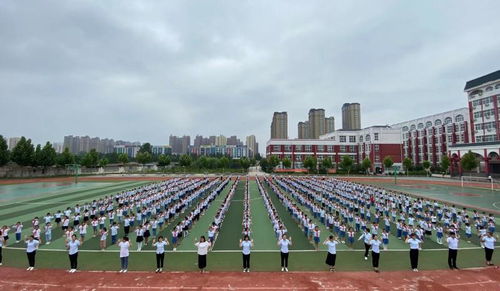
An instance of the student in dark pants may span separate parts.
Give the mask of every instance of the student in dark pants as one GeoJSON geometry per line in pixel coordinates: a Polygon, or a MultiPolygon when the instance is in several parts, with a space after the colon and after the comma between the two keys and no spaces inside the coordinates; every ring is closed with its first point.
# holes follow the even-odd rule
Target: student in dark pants
{"type": "Polygon", "coordinates": [[[76,235],[74,233],[69,241],[68,239],[66,246],[68,250],[68,252],[70,263],[70,268],[69,272],[72,273],[76,272],[77,268],[78,253],[78,249],[81,243],[80,240],[78,240],[76,235]]]}
{"type": "Polygon", "coordinates": [[[287,239],[287,236],[284,234],[278,242],[278,246],[280,246],[281,266],[281,271],[284,272],[288,272],[288,264],[289,248],[292,244],[292,238],[287,239]]]}
{"type": "Polygon", "coordinates": [[[422,241],[416,238],[416,234],[412,233],[409,238],[406,239],[406,243],[408,243],[410,247],[410,255],[411,267],[413,271],[418,272],[418,261],[420,245],[422,241]]]}
{"type": "Polygon", "coordinates": [[[372,251],[372,265],[374,269],[374,271],[378,273],[379,271],[380,248],[380,246],[382,243],[383,242],[378,239],[377,235],[374,234],[372,237],[372,241],[371,239],[370,244],[372,251]]]}
{"type": "Polygon", "coordinates": [[[367,260],[368,258],[369,251],[370,247],[370,241],[372,240],[372,236],[370,232],[370,229],[365,229],[365,231],[360,237],[358,240],[362,240],[363,238],[365,248],[364,259],[367,260]]]}
{"type": "Polygon", "coordinates": [[[248,235],[245,235],[243,240],[240,240],[239,246],[242,248],[243,264],[243,272],[249,272],[250,266],[250,255],[251,249],[253,246],[253,240],[250,240],[248,235]]]}
{"type": "Polygon", "coordinates": [[[25,239],[26,247],[27,245],[26,250],[29,266],[26,270],[31,271],[34,269],[35,265],[36,250],[37,250],[39,245],[39,241],[35,239],[33,235],[32,235],[25,239]]]}
{"type": "Polygon", "coordinates": [[[453,232],[452,231],[447,239],[447,240],[449,252],[448,253],[448,264],[450,269],[458,269],[456,262],[457,258],[458,248],[459,236],[453,232]]]}
{"type": "Polygon", "coordinates": [[[497,239],[493,236],[493,232],[488,232],[486,235],[481,238],[481,240],[484,246],[485,253],[486,265],[491,266],[494,264],[491,262],[495,246],[494,245],[497,239]]]}
{"type": "Polygon", "coordinates": [[[165,247],[169,244],[167,240],[164,240],[163,236],[159,236],[157,241],[156,243],[154,239],[153,242],[153,246],[156,247],[156,258],[157,266],[156,273],[160,273],[162,272],[164,267],[165,247]]]}

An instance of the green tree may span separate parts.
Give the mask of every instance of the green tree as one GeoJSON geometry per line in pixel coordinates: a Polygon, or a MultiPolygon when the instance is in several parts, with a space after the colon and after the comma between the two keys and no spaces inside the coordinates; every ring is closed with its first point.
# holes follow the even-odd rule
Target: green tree
{"type": "Polygon", "coordinates": [[[99,155],[96,150],[97,149],[91,149],[90,152],[86,153],[83,158],[81,162],[82,165],[88,168],[93,168],[97,167],[99,160],[99,155]]]}
{"type": "Polygon", "coordinates": [[[75,159],[73,154],[69,152],[69,148],[65,148],[63,152],[57,157],[56,161],[59,166],[64,166],[69,164],[73,164],[75,163],[75,159]]]}
{"type": "Polygon", "coordinates": [[[148,142],[146,143],[144,143],[140,148],[138,152],[141,153],[146,153],[146,152],[150,154],[152,157],[152,147],[150,143],[148,142]]]}
{"type": "Polygon", "coordinates": [[[268,159],[267,158],[265,159],[261,159],[259,162],[259,164],[262,170],[263,171],[267,173],[270,173],[272,170],[272,168],[270,164],[268,159]]]}
{"type": "Polygon", "coordinates": [[[107,166],[109,162],[107,158],[103,158],[99,160],[98,165],[98,166],[103,168],[107,166]]]}
{"type": "Polygon", "coordinates": [[[7,142],[1,134],[0,136],[0,166],[2,166],[6,165],[9,161],[10,157],[10,152],[9,154],[7,142]]]}
{"type": "Polygon", "coordinates": [[[53,166],[56,162],[57,154],[55,150],[52,146],[50,142],[46,142],[45,146],[41,149],[40,155],[38,159],[38,166],[40,166],[44,167],[44,168],[53,166]]]}
{"type": "Polygon", "coordinates": [[[313,156],[309,156],[304,160],[304,164],[303,162],[305,168],[308,169],[309,172],[312,173],[316,172],[317,168],[317,158],[313,156]]]}
{"type": "Polygon", "coordinates": [[[271,166],[272,170],[273,169],[277,166],[279,165],[280,161],[280,160],[277,156],[273,155],[269,157],[268,158],[269,165],[271,166]]]}
{"type": "Polygon", "coordinates": [[[19,141],[12,151],[11,156],[13,161],[20,166],[28,166],[33,164],[34,156],[34,148],[31,142],[31,139],[27,139],[23,136],[19,141]]]}
{"type": "Polygon", "coordinates": [[[368,173],[368,171],[371,167],[371,160],[367,157],[364,159],[363,160],[361,164],[361,167],[365,173],[368,173]]]}
{"type": "Polygon", "coordinates": [[[384,169],[386,171],[387,171],[392,167],[394,163],[391,156],[387,156],[383,159],[384,169]]]}
{"type": "Polygon", "coordinates": [[[152,160],[152,156],[149,152],[145,151],[143,152],[138,152],[136,156],[136,159],[138,163],[143,164],[143,165],[151,162],[152,160]]]}
{"type": "Polygon", "coordinates": [[[475,155],[470,150],[465,154],[463,155],[460,162],[462,167],[465,171],[471,172],[471,171],[479,166],[479,162],[475,155]]]}
{"type": "Polygon", "coordinates": [[[289,158],[285,158],[282,160],[282,164],[284,168],[291,168],[292,164],[291,160],[289,158]]]}
{"type": "Polygon", "coordinates": [[[250,160],[248,158],[244,157],[240,159],[240,164],[242,168],[246,171],[247,171],[250,166],[250,160]]]}
{"type": "Polygon", "coordinates": [[[403,159],[403,165],[407,175],[408,175],[409,172],[412,166],[413,162],[411,158],[407,157],[403,159]]]}
{"type": "Polygon", "coordinates": [[[121,153],[118,155],[118,159],[122,165],[123,166],[129,162],[129,158],[127,154],[125,153],[121,153]]]}
{"type": "Polygon", "coordinates": [[[341,169],[346,170],[349,176],[352,167],[354,163],[353,159],[349,156],[347,155],[343,157],[341,162],[340,165],[341,169]]]}
{"type": "Polygon", "coordinates": [[[431,165],[430,161],[426,160],[425,159],[422,163],[423,168],[424,168],[427,173],[428,176],[429,174],[431,165]]]}
{"type": "Polygon", "coordinates": [[[446,156],[446,155],[442,157],[441,162],[441,167],[444,172],[444,174],[447,174],[450,166],[451,162],[448,156],[446,156]]]}
{"type": "Polygon", "coordinates": [[[326,170],[330,169],[334,166],[333,165],[331,158],[327,157],[321,161],[323,162],[321,164],[323,169],[324,168],[326,170]]]}
{"type": "Polygon", "coordinates": [[[218,163],[218,159],[214,157],[208,157],[206,161],[207,161],[207,168],[211,169],[215,169],[219,166],[218,163]]]}
{"type": "Polygon", "coordinates": [[[181,156],[179,160],[179,164],[184,167],[188,167],[190,166],[192,162],[192,158],[189,155],[185,154],[181,156]]]}
{"type": "Polygon", "coordinates": [[[228,168],[230,162],[228,158],[224,156],[219,159],[219,163],[220,167],[224,169],[227,168],[228,168]]]}
{"type": "Polygon", "coordinates": [[[164,167],[168,166],[171,162],[170,157],[163,154],[161,154],[158,159],[158,166],[163,167],[164,167]]]}
{"type": "Polygon", "coordinates": [[[42,151],[41,146],[42,145],[38,144],[35,149],[34,156],[32,164],[32,166],[37,167],[37,166],[41,166],[41,161],[42,151]]]}

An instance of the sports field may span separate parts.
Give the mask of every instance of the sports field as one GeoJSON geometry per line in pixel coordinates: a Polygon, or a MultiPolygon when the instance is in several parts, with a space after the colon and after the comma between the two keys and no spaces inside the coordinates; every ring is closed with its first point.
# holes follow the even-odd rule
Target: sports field
{"type": "MultiPolygon", "coordinates": [[[[238,245],[242,230],[242,218],[244,187],[245,180],[249,179],[250,204],[252,224],[252,237],[255,243],[251,261],[253,271],[279,271],[279,252],[274,231],[255,179],[242,177],[238,184],[214,246],[208,257],[208,269],[212,271],[236,271],[241,269],[241,254],[238,245]]],[[[126,190],[145,185],[152,182],[135,180],[114,182],[96,183],[85,182],[77,185],[41,184],[0,185],[3,200],[7,201],[0,206],[0,225],[12,226],[19,221],[24,223],[23,236],[31,234],[31,220],[36,216],[41,218],[48,212],[52,213],[126,190]]],[[[267,184],[263,184],[281,219],[293,240],[291,251],[289,269],[293,271],[320,271],[328,269],[324,263],[325,255],[325,247],[321,246],[319,251],[315,251],[313,245],[279,199],[274,191],[267,184]]],[[[228,185],[201,216],[174,252],[170,246],[166,258],[167,270],[184,271],[197,271],[194,239],[207,234],[207,230],[222,202],[229,193],[230,185],[228,185]]],[[[106,250],[100,251],[98,238],[88,234],[80,250],[79,270],[115,270],[119,267],[118,250],[116,246],[110,246],[109,236],[106,250]]],[[[53,241],[50,245],[41,244],[37,256],[37,268],[68,268],[68,262],[62,230],[56,227],[53,231],[53,241]]],[[[381,252],[381,270],[404,270],[409,269],[408,246],[396,238],[393,224],[389,239],[389,250],[381,252]]],[[[352,248],[340,243],[338,248],[337,270],[346,271],[356,271],[371,270],[370,261],[363,260],[363,242],[356,240],[352,248]]],[[[435,236],[426,238],[420,258],[419,269],[447,269],[447,248],[443,245],[437,244],[435,236]]],[[[479,239],[474,235],[469,243],[464,240],[460,242],[459,263],[460,267],[465,268],[484,266],[484,251],[479,245],[479,239]]],[[[4,266],[25,267],[27,263],[23,242],[15,243],[13,231],[10,231],[8,247],[4,249],[4,266]]],[[[149,244],[140,252],[136,252],[133,246],[130,258],[130,270],[154,270],[155,266],[154,250],[149,244]]],[[[159,234],[170,238],[170,230],[183,218],[182,215],[169,221],[159,234]]],[[[314,218],[315,224],[320,226],[322,242],[332,232],[314,218]]],[[[298,204],[306,212],[311,212],[306,206],[298,204]]],[[[496,253],[493,262],[500,263],[496,253]]],[[[131,234],[131,241],[134,242],[135,234],[131,234]]],[[[284,194],[294,199],[288,192],[284,194]]],[[[119,236],[123,235],[121,228],[119,236]]],[[[198,199],[191,206],[195,206],[198,199]]],[[[230,183],[235,183],[233,178],[230,183]]]]}

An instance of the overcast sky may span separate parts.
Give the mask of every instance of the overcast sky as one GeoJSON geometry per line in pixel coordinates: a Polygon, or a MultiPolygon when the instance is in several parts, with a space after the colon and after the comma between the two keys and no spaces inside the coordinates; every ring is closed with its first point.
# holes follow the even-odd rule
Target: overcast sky
{"type": "Polygon", "coordinates": [[[466,106],[466,97],[462,90],[466,81],[500,69],[500,1],[157,1],[0,1],[0,133],[8,137],[25,135],[38,143],[46,141],[62,141],[64,135],[87,135],[168,145],[168,135],[239,135],[242,139],[249,134],[256,134],[262,153],[269,134],[273,111],[287,111],[289,118],[289,137],[297,137],[297,122],[306,119],[309,108],[324,108],[328,116],[335,115],[337,128],[341,127],[341,107],[344,102],[361,102],[362,126],[393,123],[466,106]]]}

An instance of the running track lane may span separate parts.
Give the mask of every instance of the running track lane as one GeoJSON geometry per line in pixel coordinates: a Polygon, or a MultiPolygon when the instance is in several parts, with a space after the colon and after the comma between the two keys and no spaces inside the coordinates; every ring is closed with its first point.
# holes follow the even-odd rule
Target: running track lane
{"type": "Polygon", "coordinates": [[[149,272],[130,272],[126,274],[121,274],[117,272],[79,272],[71,274],[61,270],[36,270],[32,272],[28,272],[22,269],[2,267],[0,271],[0,282],[3,290],[63,290],[67,289],[88,290],[235,290],[364,290],[368,289],[391,290],[494,290],[500,285],[500,271],[497,267],[472,269],[456,271],[440,270],[418,272],[402,271],[376,273],[372,272],[292,272],[288,273],[272,272],[255,272],[251,273],[231,272],[217,272],[202,274],[195,272],[168,272],[160,274],[149,272]]]}

